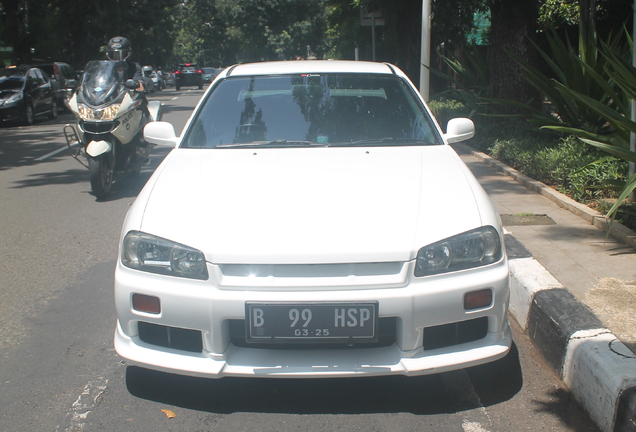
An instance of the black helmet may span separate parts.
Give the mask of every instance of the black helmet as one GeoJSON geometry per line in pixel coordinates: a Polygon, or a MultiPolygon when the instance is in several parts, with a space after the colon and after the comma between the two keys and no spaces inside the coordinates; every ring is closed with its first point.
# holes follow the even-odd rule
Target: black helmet
{"type": "Polygon", "coordinates": [[[117,36],[109,40],[107,47],[107,55],[109,59],[119,61],[126,60],[130,55],[132,51],[130,42],[126,38],[117,36]]]}

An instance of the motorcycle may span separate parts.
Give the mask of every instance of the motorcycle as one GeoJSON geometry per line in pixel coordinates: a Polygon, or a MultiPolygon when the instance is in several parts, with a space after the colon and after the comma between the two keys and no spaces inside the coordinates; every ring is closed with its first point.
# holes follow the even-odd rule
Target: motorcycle
{"type": "Polygon", "coordinates": [[[136,90],[137,84],[132,80],[123,81],[127,64],[122,61],[101,60],[89,62],[86,66],[80,86],[66,102],[67,107],[77,118],[76,128],[70,124],[64,125],[64,135],[72,156],[89,170],[91,187],[94,194],[98,199],[105,199],[110,192],[114,179],[139,173],[143,163],[148,161],[152,146],[143,139],[143,128],[148,122],[161,120],[161,102],[152,100],[146,104],[144,95],[136,90]]]}

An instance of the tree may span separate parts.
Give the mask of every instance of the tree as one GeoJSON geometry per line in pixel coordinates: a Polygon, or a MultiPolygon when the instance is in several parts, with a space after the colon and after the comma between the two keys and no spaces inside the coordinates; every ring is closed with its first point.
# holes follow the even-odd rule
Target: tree
{"type": "Polygon", "coordinates": [[[327,48],[324,36],[327,30],[324,0],[231,0],[219,5],[218,8],[226,23],[226,42],[235,48],[238,61],[249,61],[280,60],[312,56],[323,58],[327,48]]]}
{"type": "MultiPolygon", "coordinates": [[[[536,35],[539,0],[486,0],[491,11],[490,56],[490,88],[491,96],[496,99],[502,99],[527,104],[535,108],[541,107],[540,93],[524,79],[521,66],[517,63],[512,61],[508,53],[512,53],[529,65],[536,65],[538,60],[537,53],[531,41],[536,35]]],[[[517,109],[509,105],[501,106],[501,111],[507,113],[516,113],[517,109]]]]}
{"type": "Polygon", "coordinates": [[[5,18],[5,39],[9,46],[13,48],[12,63],[26,63],[30,62],[31,56],[31,43],[32,39],[30,29],[28,3],[23,0],[0,0],[0,4],[5,18]]]}
{"type": "Polygon", "coordinates": [[[173,23],[170,19],[178,0],[138,0],[124,5],[117,0],[94,0],[90,2],[81,2],[74,0],[0,0],[5,19],[3,44],[14,48],[14,63],[23,63],[42,61],[65,61],[79,68],[83,67],[87,61],[104,57],[103,48],[111,37],[119,35],[129,38],[133,44],[134,59],[145,64],[160,64],[172,51],[172,35],[173,23]]]}

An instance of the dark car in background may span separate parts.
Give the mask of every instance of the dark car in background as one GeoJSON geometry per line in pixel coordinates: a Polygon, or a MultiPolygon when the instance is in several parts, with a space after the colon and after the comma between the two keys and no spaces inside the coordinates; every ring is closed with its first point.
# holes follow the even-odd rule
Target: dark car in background
{"type": "Polygon", "coordinates": [[[78,86],[77,72],[71,66],[66,63],[60,62],[52,62],[54,63],[38,64],[35,66],[44,71],[50,77],[52,86],[56,95],[58,106],[61,108],[65,106],[64,102],[73,90],[77,88],[78,86]]]}
{"type": "Polygon", "coordinates": [[[36,115],[47,115],[51,120],[58,117],[58,105],[51,81],[48,76],[41,69],[27,66],[16,67],[0,69],[0,123],[11,122],[17,122],[27,125],[33,125],[36,115]]]}
{"type": "Polygon", "coordinates": [[[192,86],[196,86],[200,89],[204,88],[203,87],[203,71],[198,68],[197,64],[193,63],[183,63],[185,64],[180,64],[178,69],[175,73],[175,89],[178,91],[181,87],[192,86]]]}
{"type": "Polygon", "coordinates": [[[203,82],[207,84],[211,83],[214,79],[223,69],[223,68],[204,67],[202,70],[203,72],[203,82]]]}

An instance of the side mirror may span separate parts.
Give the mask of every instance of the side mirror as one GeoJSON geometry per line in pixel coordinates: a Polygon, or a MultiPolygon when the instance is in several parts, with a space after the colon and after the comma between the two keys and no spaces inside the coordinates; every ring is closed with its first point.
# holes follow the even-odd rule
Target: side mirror
{"type": "Polygon", "coordinates": [[[134,80],[130,79],[128,79],[124,84],[124,86],[128,89],[132,90],[136,89],[138,85],[137,84],[134,80]]]}
{"type": "Polygon", "coordinates": [[[174,127],[171,123],[160,121],[154,121],[148,123],[144,128],[143,135],[145,140],[152,144],[155,144],[159,146],[170,147],[174,148],[178,144],[179,140],[175,133],[174,127]]]}
{"type": "Polygon", "coordinates": [[[454,118],[449,121],[447,125],[446,132],[444,136],[448,143],[453,143],[463,141],[469,139],[473,137],[475,133],[475,128],[474,124],[472,120],[468,118],[454,118]]]}

